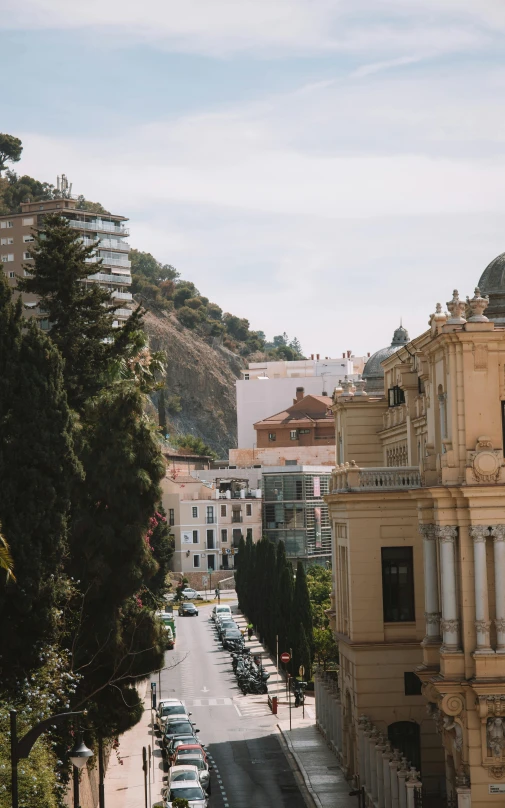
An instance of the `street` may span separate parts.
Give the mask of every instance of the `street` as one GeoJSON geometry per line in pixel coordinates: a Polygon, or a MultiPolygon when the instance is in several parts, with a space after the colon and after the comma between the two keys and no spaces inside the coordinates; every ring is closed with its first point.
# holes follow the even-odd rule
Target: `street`
{"type": "MultiPolygon", "coordinates": [[[[276,727],[276,717],[270,713],[266,696],[243,696],[237,685],[231,666],[230,654],[218,643],[210,616],[211,606],[199,607],[199,617],[177,617],[176,648],[166,654],[166,665],[178,665],[161,673],[161,698],[177,697],[182,699],[193,714],[192,720],[200,730],[199,737],[206,746],[213,765],[210,808],[304,808],[305,803],[280,742],[276,727]]],[[[161,785],[163,763],[159,745],[155,740],[155,756],[157,763],[152,803],[157,801],[161,785]]],[[[157,674],[153,679],[160,688],[157,674]]]]}

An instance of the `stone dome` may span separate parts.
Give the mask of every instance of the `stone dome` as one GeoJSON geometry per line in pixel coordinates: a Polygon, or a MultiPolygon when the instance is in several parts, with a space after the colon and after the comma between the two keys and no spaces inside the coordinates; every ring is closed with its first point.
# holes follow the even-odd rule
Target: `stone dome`
{"type": "Polygon", "coordinates": [[[485,311],[484,314],[491,320],[505,324],[505,253],[502,253],[493,260],[486,268],[480,278],[478,285],[481,295],[489,295],[489,305],[485,311]]]}
{"type": "Polygon", "coordinates": [[[366,363],[363,371],[362,378],[367,380],[366,389],[367,394],[384,392],[384,370],[381,366],[382,362],[394,353],[403,345],[407,344],[410,340],[407,330],[401,325],[395,331],[390,346],[380,349],[371,356],[366,363]]]}

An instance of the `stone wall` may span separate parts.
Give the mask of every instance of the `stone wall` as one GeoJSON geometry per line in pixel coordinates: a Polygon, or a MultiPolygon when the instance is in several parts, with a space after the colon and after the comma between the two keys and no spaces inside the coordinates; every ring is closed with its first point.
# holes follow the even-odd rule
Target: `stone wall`
{"type": "Polygon", "coordinates": [[[334,444],[325,446],[286,447],[229,449],[229,462],[239,468],[243,466],[250,467],[255,465],[272,466],[282,466],[286,464],[286,460],[295,461],[299,465],[310,465],[335,466],[336,448],[334,444]]]}
{"type": "MultiPolygon", "coordinates": [[[[188,585],[193,588],[200,591],[205,589],[205,585],[202,584],[202,579],[205,575],[207,579],[207,589],[209,588],[210,582],[210,578],[209,573],[205,571],[199,572],[190,572],[184,573],[184,577],[188,579],[188,585]]],[[[212,580],[212,589],[217,588],[220,582],[226,579],[230,579],[234,574],[234,570],[225,570],[223,571],[217,571],[212,573],[211,582],[212,580]]],[[[226,588],[234,588],[232,580],[226,588]]]]}

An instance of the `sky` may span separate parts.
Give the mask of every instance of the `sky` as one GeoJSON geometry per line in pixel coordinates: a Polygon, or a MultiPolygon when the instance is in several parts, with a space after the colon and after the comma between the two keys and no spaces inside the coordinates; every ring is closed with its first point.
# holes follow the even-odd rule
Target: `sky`
{"type": "Polygon", "coordinates": [[[401,318],[412,338],[423,332],[436,303],[451,300],[453,288],[470,297],[486,265],[505,248],[505,4],[500,0],[241,0],[87,0],[0,0],[0,31],[2,74],[0,130],[21,137],[25,151],[15,170],[55,183],[57,174],[66,173],[76,192],[130,219],[131,245],[177,267],[183,278],[193,281],[202,294],[271,336],[284,332],[299,339],[305,352],[335,357],[350,348],[357,356],[387,346],[401,318]]]}

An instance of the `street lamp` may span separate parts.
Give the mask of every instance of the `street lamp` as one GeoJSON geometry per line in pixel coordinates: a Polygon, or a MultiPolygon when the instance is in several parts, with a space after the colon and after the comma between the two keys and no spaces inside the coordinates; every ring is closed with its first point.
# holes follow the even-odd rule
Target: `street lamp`
{"type": "Polygon", "coordinates": [[[93,756],[93,752],[83,743],[82,733],[79,732],[79,734],[72,749],[69,753],[69,757],[73,765],[73,782],[74,808],[79,808],[79,770],[86,766],[88,759],[93,756]]]}
{"type": "MultiPolygon", "coordinates": [[[[17,710],[10,710],[11,748],[11,767],[12,771],[11,784],[11,794],[12,808],[19,808],[18,783],[18,764],[21,759],[27,758],[34,744],[40,735],[52,726],[71,716],[81,715],[84,711],[60,713],[45,719],[31,729],[18,741],[17,734],[17,710]]],[[[80,744],[76,744],[70,754],[74,766],[82,767],[93,753],[84,745],[81,737],[80,744]],[[84,762],[75,764],[76,760],[84,762]]],[[[74,792],[74,806],[78,807],[78,796],[75,803],[75,789],[74,792]]]]}

